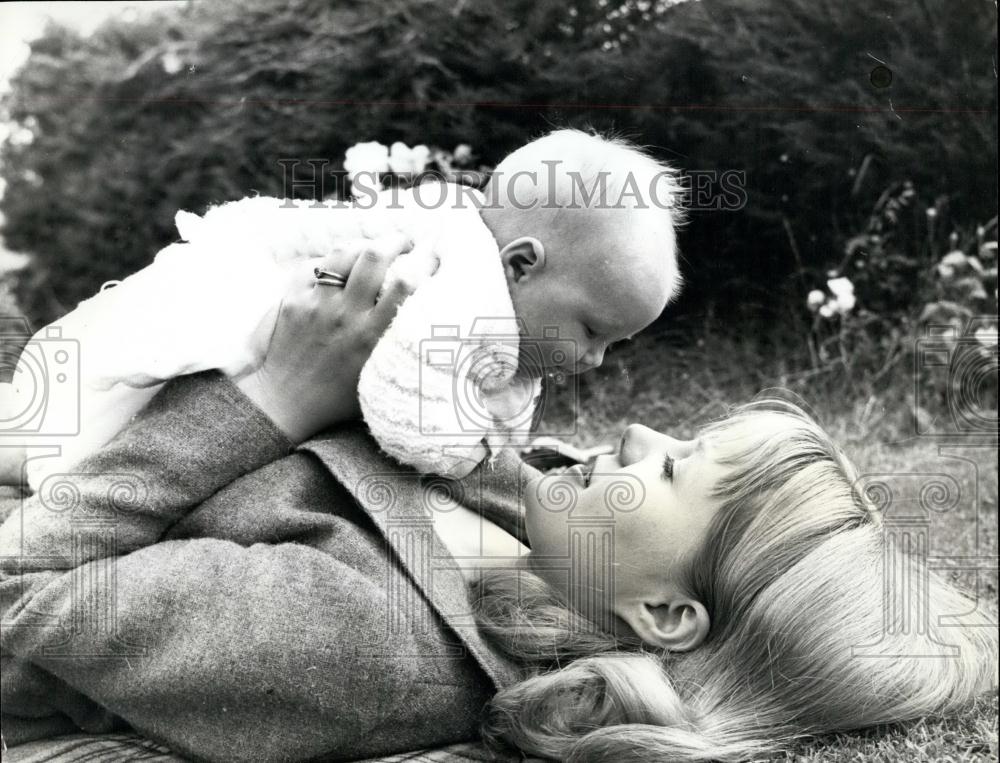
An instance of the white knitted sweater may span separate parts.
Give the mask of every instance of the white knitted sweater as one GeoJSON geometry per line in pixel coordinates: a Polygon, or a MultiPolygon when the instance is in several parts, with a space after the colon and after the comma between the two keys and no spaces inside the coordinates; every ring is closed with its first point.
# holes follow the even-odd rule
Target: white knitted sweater
{"type": "MultiPolygon", "coordinates": [[[[62,341],[79,342],[79,384],[54,385],[48,394],[67,412],[74,407],[71,397],[79,387],[79,431],[36,441],[60,446],[60,455],[28,462],[29,481],[36,490],[44,476],[63,471],[110,440],[166,381],[176,376],[216,368],[236,379],[258,367],[264,358],[282,297],[292,276],[301,278],[305,259],[323,256],[346,239],[373,238],[396,230],[410,237],[421,247],[430,246],[441,262],[436,273],[418,284],[372,352],[361,373],[358,392],[363,416],[377,442],[389,455],[421,472],[463,476],[483,453],[475,447],[485,441],[494,453],[505,444],[525,442],[540,384],[538,379],[522,382],[515,375],[519,342],[515,316],[495,240],[480,218],[472,190],[445,183],[448,201],[439,205],[437,191],[422,195],[423,207],[410,192],[384,193],[373,207],[314,208],[311,204],[266,197],[249,198],[212,208],[202,217],[180,211],[176,221],[183,242],[165,247],[151,265],[79,305],[77,309],[36,335],[37,340],[58,327],[62,341]]],[[[413,266],[415,259],[403,254],[394,264],[386,281],[413,266]]]]}

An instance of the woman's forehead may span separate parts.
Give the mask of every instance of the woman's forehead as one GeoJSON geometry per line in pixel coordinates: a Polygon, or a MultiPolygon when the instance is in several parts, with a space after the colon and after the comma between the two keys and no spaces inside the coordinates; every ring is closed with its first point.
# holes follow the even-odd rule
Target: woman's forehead
{"type": "Polygon", "coordinates": [[[738,457],[758,450],[764,442],[774,442],[791,437],[800,428],[796,426],[796,421],[787,415],[771,411],[761,411],[752,413],[742,414],[707,425],[698,435],[699,440],[703,440],[714,456],[719,459],[738,457]]]}

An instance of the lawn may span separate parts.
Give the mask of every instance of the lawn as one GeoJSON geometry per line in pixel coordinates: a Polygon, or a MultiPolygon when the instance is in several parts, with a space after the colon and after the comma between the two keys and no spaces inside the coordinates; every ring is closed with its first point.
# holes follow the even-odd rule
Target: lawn
{"type": "MultiPolygon", "coordinates": [[[[723,414],[727,405],[748,401],[764,390],[792,395],[830,431],[864,474],[888,475],[902,487],[935,474],[950,475],[953,506],[930,516],[929,537],[930,555],[939,557],[945,570],[956,563],[954,557],[997,556],[997,447],[995,439],[974,448],[964,441],[949,447],[931,438],[914,436],[908,409],[913,370],[909,367],[894,368],[896,378],[874,394],[864,380],[836,379],[834,371],[819,373],[795,363],[796,350],[781,356],[753,337],[685,336],[682,327],[652,332],[611,351],[602,368],[578,379],[576,387],[556,388],[547,402],[543,428],[575,433],[569,439],[580,446],[616,441],[624,425],[636,421],[681,437],[691,435],[701,424],[723,414]]],[[[958,718],[936,719],[834,735],[799,745],[787,758],[798,761],[967,761],[998,760],[997,697],[995,690],[958,718]]],[[[997,612],[997,572],[993,571],[978,574],[950,572],[955,581],[977,595],[982,607],[997,612]]]]}

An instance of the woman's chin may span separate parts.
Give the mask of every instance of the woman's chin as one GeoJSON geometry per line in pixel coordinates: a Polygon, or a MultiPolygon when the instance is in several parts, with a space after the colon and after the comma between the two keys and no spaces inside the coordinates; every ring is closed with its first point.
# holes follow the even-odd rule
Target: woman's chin
{"type": "Polygon", "coordinates": [[[540,557],[566,557],[568,552],[566,519],[569,512],[576,503],[583,488],[583,480],[566,475],[545,474],[528,483],[524,498],[525,516],[525,527],[533,555],[540,557]]]}

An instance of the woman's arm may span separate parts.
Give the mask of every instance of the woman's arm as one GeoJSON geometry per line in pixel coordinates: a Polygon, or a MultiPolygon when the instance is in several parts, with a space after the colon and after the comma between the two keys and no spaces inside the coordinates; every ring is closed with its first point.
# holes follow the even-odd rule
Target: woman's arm
{"type": "MultiPolygon", "coordinates": [[[[312,272],[316,261],[309,262],[283,301],[265,361],[255,374],[241,381],[242,394],[216,372],[179,378],[166,385],[122,433],[69,474],[50,476],[36,494],[13,508],[0,530],[0,557],[18,559],[19,568],[33,568],[38,557],[41,568],[75,566],[103,555],[122,554],[155,542],[183,515],[236,478],[287,454],[298,443],[324,428],[357,416],[357,377],[372,348],[411,289],[408,284],[395,284],[375,303],[389,264],[411,245],[399,237],[373,240],[352,268],[345,289],[316,286],[312,272]],[[115,549],[87,547],[70,560],[60,559],[80,521],[105,523],[115,529],[115,549]]],[[[346,270],[345,263],[338,259],[328,266],[346,270]]]]}
{"type": "MultiPolygon", "coordinates": [[[[220,487],[288,452],[293,441],[349,415],[358,372],[371,346],[405,294],[405,288],[391,289],[375,307],[374,298],[391,255],[365,256],[344,291],[305,287],[286,301],[272,342],[277,366],[266,364],[247,397],[217,373],[174,380],[118,437],[65,478],[43,486],[36,496],[7,499],[18,503],[0,532],[4,712],[24,717],[67,716],[81,729],[108,730],[107,708],[158,739],[206,757],[223,760],[241,737],[266,759],[291,742],[261,717],[261,692],[278,684],[286,697],[292,684],[311,691],[320,676],[281,675],[283,658],[296,667],[315,656],[321,669],[337,663],[328,649],[310,654],[321,621],[329,637],[330,609],[384,617],[385,608],[352,568],[296,544],[246,547],[213,539],[157,543],[168,527],[220,487]],[[62,692],[40,691],[54,683],[64,687],[62,692]],[[307,407],[308,415],[290,412],[296,405],[307,407]]],[[[282,713],[304,705],[303,694],[295,694],[284,706],[282,713]]],[[[352,734],[364,727],[360,720],[335,732],[352,734]]],[[[315,709],[329,712],[331,697],[327,694],[315,709]]]]}
{"type": "Polygon", "coordinates": [[[288,454],[294,446],[276,425],[218,372],[209,372],[175,380],[166,386],[120,435],[70,473],[49,476],[33,496],[6,499],[14,506],[0,530],[0,549],[4,573],[44,569],[68,569],[104,556],[124,554],[158,541],[165,531],[194,507],[240,476],[288,454]],[[82,527],[99,527],[115,540],[113,544],[80,544],[77,539],[82,527]]]}

